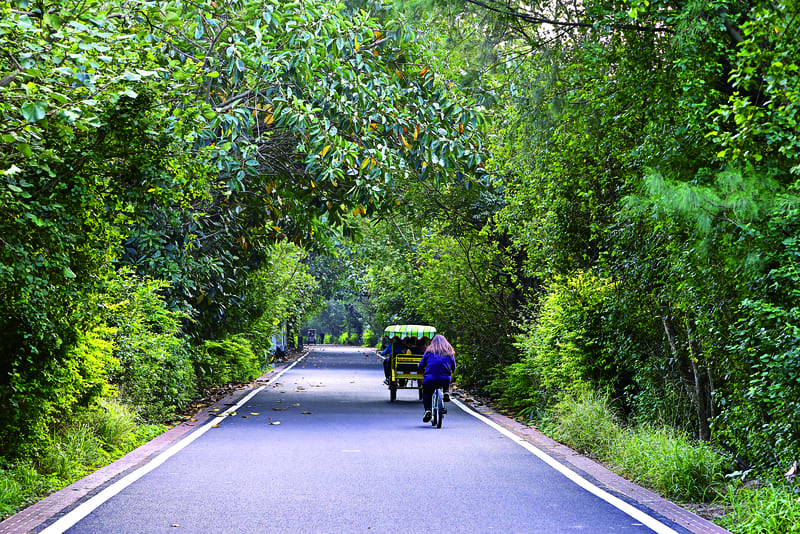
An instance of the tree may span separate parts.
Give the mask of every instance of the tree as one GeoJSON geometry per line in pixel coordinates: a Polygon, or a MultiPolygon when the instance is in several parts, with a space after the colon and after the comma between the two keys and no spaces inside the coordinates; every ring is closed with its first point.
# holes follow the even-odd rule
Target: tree
{"type": "Polygon", "coordinates": [[[315,0],[293,3],[236,0],[205,2],[93,0],[85,1],[15,0],[0,6],[0,112],[4,118],[0,127],[0,233],[4,242],[0,257],[0,338],[7,349],[0,374],[0,406],[11,430],[19,423],[22,436],[56,416],[50,408],[59,394],[58,383],[75,346],[91,326],[91,296],[103,290],[97,282],[129,264],[138,274],[171,283],[163,291],[170,307],[186,310],[197,320],[196,337],[216,335],[239,302],[240,281],[270,257],[269,244],[288,239],[297,244],[308,243],[349,215],[364,216],[392,197],[394,183],[412,175],[450,182],[481,162],[480,107],[453,96],[432,74],[424,49],[401,21],[366,11],[350,12],[338,4],[315,0]]]}

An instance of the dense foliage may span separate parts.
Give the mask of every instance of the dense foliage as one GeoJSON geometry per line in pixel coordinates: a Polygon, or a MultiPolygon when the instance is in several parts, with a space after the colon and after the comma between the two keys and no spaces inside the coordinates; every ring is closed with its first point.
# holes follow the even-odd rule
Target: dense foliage
{"type": "Polygon", "coordinates": [[[458,181],[481,165],[480,109],[436,80],[415,34],[377,3],[352,9],[326,1],[233,0],[210,2],[92,0],[50,1],[13,0],[0,5],[0,221],[0,346],[0,442],[7,454],[105,397],[118,395],[148,420],[158,420],[188,403],[201,385],[252,378],[269,361],[272,335],[299,322],[322,302],[304,248],[330,249],[333,228],[348,230],[347,218],[366,216],[393,199],[395,184],[413,175],[439,182],[458,181]]]}
{"type": "Polygon", "coordinates": [[[186,3],[175,0],[16,0],[0,5],[0,342],[0,442],[8,452],[114,394],[153,421],[188,403],[199,385],[250,379],[268,362],[272,335],[306,324],[341,342],[367,341],[390,323],[432,323],[458,348],[458,382],[493,395],[507,407],[539,421],[592,394],[609,395],[626,423],[668,426],[729,451],[741,468],[784,469],[800,456],[800,368],[797,301],[800,212],[798,141],[800,10],[789,0],[521,2],[434,0],[399,2],[414,13],[410,19],[378,2],[233,0],[186,3]]]}
{"type": "Polygon", "coordinates": [[[675,3],[658,1],[590,2],[583,4],[444,1],[404,3],[421,17],[428,10],[431,39],[453,51],[436,64],[467,94],[501,104],[490,112],[487,175],[460,188],[420,184],[408,191],[414,227],[400,240],[389,227],[378,238],[390,244],[380,253],[368,253],[370,288],[379,314],[411,309],[459,341],[461,382],[481,385],[511,408],[543,417],[561,401],[591,390],[611,393],[629,421],[671,425],[732,452],[741,467],[786,468],[800,455],[800,437],[791,417],[799,410],[795,257],[798,165],[796,161],[798,84],[798,9],[796,3],[759,0],[675,3]]]}

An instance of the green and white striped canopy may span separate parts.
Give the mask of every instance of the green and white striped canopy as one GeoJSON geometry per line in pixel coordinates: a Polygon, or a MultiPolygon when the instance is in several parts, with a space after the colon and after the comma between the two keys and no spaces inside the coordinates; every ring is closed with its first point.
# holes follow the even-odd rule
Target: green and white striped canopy
{"type": "Polygon", "coordinates": [[[434,337],[436,333],[436,328],[431,326],[417,325],[391,325],[386,328],[384,333],[386,337],[391,338],[397,337],[402,340],[410,338],[421,339],[424,337],[430,339],[434,337]]]}

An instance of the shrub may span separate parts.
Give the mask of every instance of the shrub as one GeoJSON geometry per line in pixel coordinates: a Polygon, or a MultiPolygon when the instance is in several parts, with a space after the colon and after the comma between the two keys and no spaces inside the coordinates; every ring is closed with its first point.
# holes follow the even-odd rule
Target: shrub
{"type": "Polygon", "coordinates": [[[379,341],[379,339],[370,328],[366,328],[363,332],[362,337],[362,345],[366,347],[373,347],[379,341]]]}
{"type": "Polygon", "coordinates": [[[506,375],[505,382],[507,387],[517,390],[524,386],[528,376],[536,376],[536,399],[548,407],[569,396],[578,396],[589,387],[604,388],[614,386],[618,370],[614,362],[614,348],[605,338],[603,324],[606,319],[606,302],[611,290],[610,282],[589,273],[579,273],[569,278],[558,278],[551,285],[547,295],[537,309],[536,320],[528,326],[527,334],[519,337],[517,345],[523,352],[523,366],[512,366],[513,375],[506,375]],[[512,384],[514,378],[522,379],[523,383],[519,385],[512,384]]]}
{"type": "Polygon", "coordinates": [[[543,404],[539,395],[538,380],[535,373],[535,369],[523,362],[519,362],[506,367],[503,371],[498,373],[498,378],[493,381],[489,389],[490,393],[498,399],[498,404],[504,408],[522,412],[532,419],[541,417],[543,413],[540,409],[543,404]]]}
{"type": "Polygon", "coordinates": [[[185,340],[178,337],[180,327],[187,315],[169,310],[159,292],[168,286],[166,282],[143,279],[129,274],[107,281],[106,293],[101,308],[103,312],[100,318],[114,330],[110,338],[114,345],[114,355],[119,361],[119,365],[111,375],[112,381],[117,387],[122,401],[136,407],[142,417],[147,421],[159,421],[170,417],[175,410],[184,407],[196,393],[195,379],[189,351],[185,340]]]}
{"type": "Polygon", "coordinates": [[[253,352],[251,344],[244,336],[236,335],[224,339],[220,341],[206,341],[197,349],[195,357],[195,369],[200,384],[205,387],[233,382],[247,382],[260,375],[262,363],[253,352]]]}
{"type": "Polygon", "coordinates": [[[153,422],[168,419],[177,410],[186,406],[197,393],[197,386],[191,354],[183,341],[173,337],[157,336],[143,336],[128,347],[123,359],[123,369],[118,377],[120,396],[123,400],[135,406],[145,421],[153,422]]]}

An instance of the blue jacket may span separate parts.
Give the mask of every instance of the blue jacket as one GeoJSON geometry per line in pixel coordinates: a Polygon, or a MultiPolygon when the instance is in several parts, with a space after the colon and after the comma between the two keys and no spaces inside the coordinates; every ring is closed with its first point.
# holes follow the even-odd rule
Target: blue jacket
{"type": "Polygon", "coordinates": [[[452,374],[456,367],[455,358],[452,356],[441,356],[437,353],[433,352],[426,352],[423,356],[418,366],[418,370],[424,374],[423,384],[435,380],[445,380],[449,382],[452,374]]]}
{"type": "Polygon", "coordinates": [[[401,342],[389,343],[384,350],[380,354],[384,356],[392,356],[398,354],[404,354],[410,349],[403,343],[401,342]]]}

